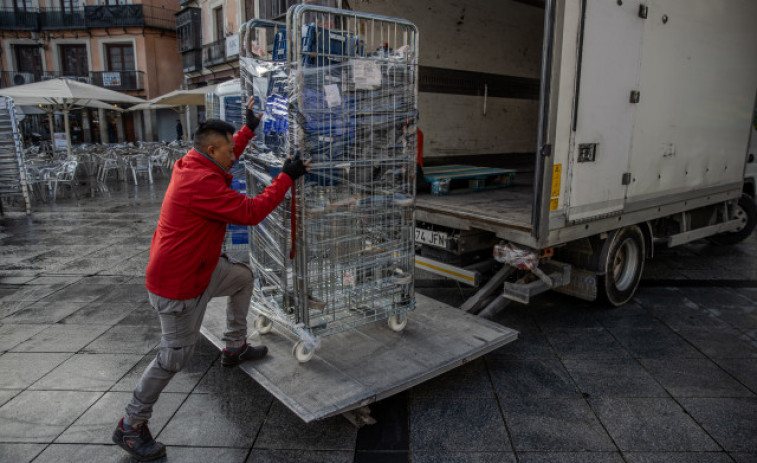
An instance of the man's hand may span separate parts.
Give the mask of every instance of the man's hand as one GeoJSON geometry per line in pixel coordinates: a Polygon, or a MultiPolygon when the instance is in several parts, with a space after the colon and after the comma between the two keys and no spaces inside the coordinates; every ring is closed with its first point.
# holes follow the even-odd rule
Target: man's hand
{"type": "Polygon", "coordinates": [[[286,159],[283,165],[283,172],[291,178],[293,182],[295,181],[310,170],[308,166],[311,161],[310,159],[304,162],[300,159],[293,161],[291,157],[286,159]]]}
{"type": "Polygon", "coordinates": [[[255,116],[252,110],[254,102],[254,97],[251,96],[248,100],[246,104],[246,115],[245,119],[246,121],[246,125],[250,130],[254,132],[259,125],[262,114],[255,116]]]}

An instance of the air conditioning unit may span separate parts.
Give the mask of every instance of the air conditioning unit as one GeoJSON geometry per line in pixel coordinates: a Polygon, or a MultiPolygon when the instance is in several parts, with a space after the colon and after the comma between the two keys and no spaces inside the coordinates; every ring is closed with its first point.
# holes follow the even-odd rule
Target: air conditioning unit
{"type": "Polygon", "coordinates": [[[12,85],[17,86],[32,83],[35,81],[33,73],[23,72],[13,72],[11,75],[11,79],[12,85]]]}

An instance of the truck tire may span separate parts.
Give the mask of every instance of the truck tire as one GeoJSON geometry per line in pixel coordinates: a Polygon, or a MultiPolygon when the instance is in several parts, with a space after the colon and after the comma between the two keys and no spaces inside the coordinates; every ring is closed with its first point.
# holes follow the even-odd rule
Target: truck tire
{"type": "Polygon", "coordinates": [[[757,206],[754,199],[746,194],[742,194],[736,205],[732,210],[732,218],[738,218],[742,220],[742,225],[737,231],[722,233],[709,238],[711,242],[721,245],[731,245],[739,243],[751,235],[757,223],[757,206]]]}
{"type": "Polygon", "coordinates": [[[638,226],[634,225],[614,231],[605,241],[600,256],[601,274],[598,280],[599,299],[604,302],[608,302],[615,306],[620,306],[626,303],[633,297],[641,279],[646,253],[645,240],[641,230],[638,226]]]}

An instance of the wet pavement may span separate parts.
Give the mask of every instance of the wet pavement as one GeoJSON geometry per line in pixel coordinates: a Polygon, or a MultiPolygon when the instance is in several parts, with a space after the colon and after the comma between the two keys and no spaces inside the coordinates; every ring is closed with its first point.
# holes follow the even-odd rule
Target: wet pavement
{"type": "MultiPolygon", "coordinates": [[[[218,350],[203,340],[186,370],[176,376],[157,404],[151,425],[154,436],[168,445],[168,461],[175,462],[570,462],[757,462],[757,235],[731,248],[699,243],[660,252],[645,268],[645,278],[635,300],[621,308],[606,308],[557,294],[542,295],[529,306],[512,305],[495,320],[520,331],[519,340],[443,376],[371,406],[378,424],[357,430],[341,416],[305,425],[242,371],[221,369],[218,350]]],[[[125,462],[130,460],[109,438],[137,379],[152,357],[160,336],[159,322],[148,303],[142,278],[166,180],[162,178],[152,187],[114,183],[105,188],[81,187],[80,198],[59,198],[55,205],[37,203],[31,218],[12,211],[0,219],[0,462],[125,462]]],[[[470,294],[470,289],[428,286],[418,291],[457,306],[470,294]]]]}

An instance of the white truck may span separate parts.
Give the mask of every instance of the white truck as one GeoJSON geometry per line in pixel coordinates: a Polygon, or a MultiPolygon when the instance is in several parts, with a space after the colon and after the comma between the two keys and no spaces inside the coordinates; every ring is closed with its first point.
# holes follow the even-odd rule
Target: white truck
{"type": "Polygon", "coordinates": [[[590,300],[600,298],[620,306],[631,298],[639,283],[645,260],[652,257],[655,243],[674,246],[704,238],[727,245],[748,237],[756,223],[754,174],[744,181],[757,87],[757,2],[746,0],[502,0],[445,2],[420,0],[411,3],[367,0],[350,0],[352,9],[406,18],[418,25],[423,41],[420,60],[420,127],[424,133],[424,165],[444,163],[519,169],[513,187],[446,195],[418,194],[416,205],[417,267],[472,285],[482,284],[482,269],[490,268],[492,251],[509,262],[462,307],[477,313],[496,290],[505,290],[485,311],[494,312],[509,299],[525,302],[532,296],[550,288],[590,300]],[[514,271],[517,252],[532,260],[516,264],[532,272],[514,271]]]}

